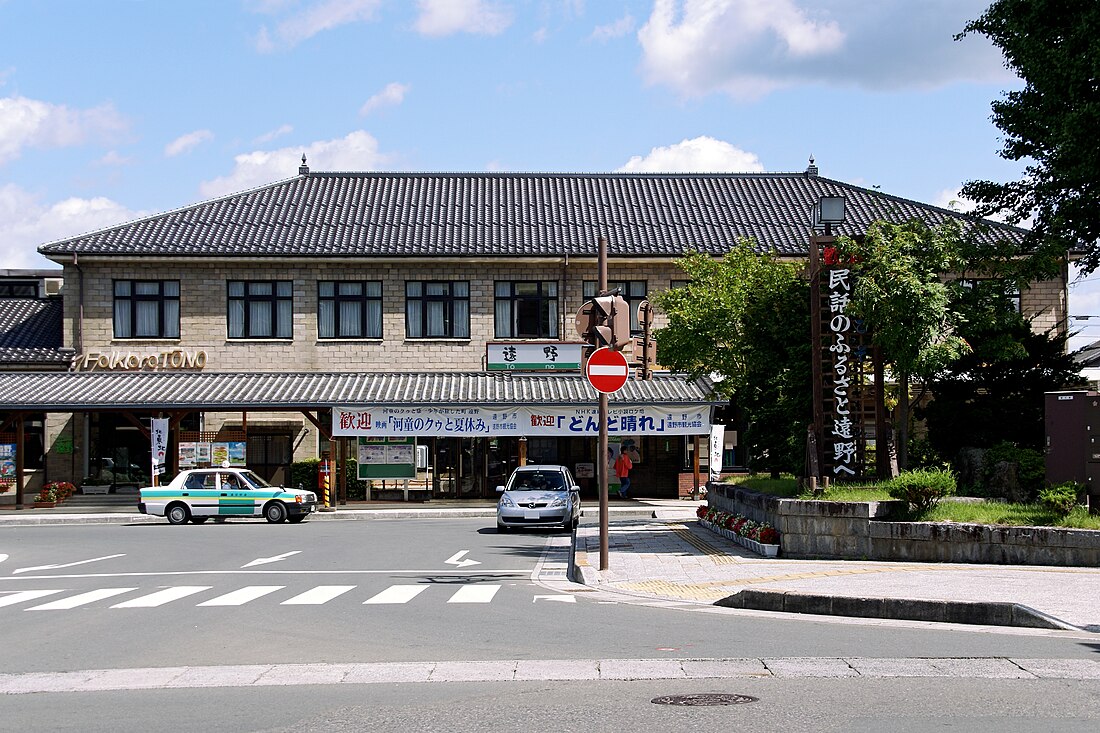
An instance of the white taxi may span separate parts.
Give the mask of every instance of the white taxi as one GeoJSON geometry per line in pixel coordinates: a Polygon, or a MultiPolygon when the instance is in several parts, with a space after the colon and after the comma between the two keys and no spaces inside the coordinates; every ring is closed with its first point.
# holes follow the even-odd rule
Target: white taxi
{"type": "Polygon", "coordinates": [[[298,524],[318,509],[316,495],[312,492],[273,486],[252,471],[240,468],[208,468],[181,471],[167,486],[147,487],[140,489],[139,511],[144,514],[166,517],[171,524],[202,523],[212,517],[252,517],[263,516],[268,522],[275,523],[286,521],[298,524]]]}

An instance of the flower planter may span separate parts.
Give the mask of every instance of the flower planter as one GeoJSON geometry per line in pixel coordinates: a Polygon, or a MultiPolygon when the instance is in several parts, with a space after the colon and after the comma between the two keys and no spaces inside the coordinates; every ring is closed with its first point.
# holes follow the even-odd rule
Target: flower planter
{"type": "Polygon", "coordinates": [[[730,530],[713,524],[703,519],[699,519],[700,524],[710,530],[752,551],[765,557],[777,557],[780,545],[776,544],[765,544],[736,534],[730,530]]]}
{"type": "Polygon", "coordinates": [[[56,506],[57,502],[53,501],[34,501],[33,505],[36,508],[51,508],[56,506]]]}
{"type": "Polygon", "coordinates": [[[110,483],[105,485],[82,485],[81,489],[81,493],[86,495],[93,494],[101,494],[105,495],[109,493],[111,488],[110,483]]]}

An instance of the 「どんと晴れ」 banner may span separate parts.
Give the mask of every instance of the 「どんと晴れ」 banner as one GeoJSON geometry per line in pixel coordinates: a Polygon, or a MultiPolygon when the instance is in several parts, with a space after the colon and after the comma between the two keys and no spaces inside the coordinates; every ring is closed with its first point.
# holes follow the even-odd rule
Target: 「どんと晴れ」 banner
{"type": "MultiPolygon", "coordinates": [[[[508,409],[481,407],[393,407],[369,406],[360,408],[333,407],[333,436],[372,436],[381,437],[404,436],[453,437],[526,436],[599,436],[598,408],[594,407],[517,407],[508,409]]],[[[609,409],[608,434],[655,435],[708,435],[711,428],[711,406],[661,407],[645,405],[609,409]]]]}

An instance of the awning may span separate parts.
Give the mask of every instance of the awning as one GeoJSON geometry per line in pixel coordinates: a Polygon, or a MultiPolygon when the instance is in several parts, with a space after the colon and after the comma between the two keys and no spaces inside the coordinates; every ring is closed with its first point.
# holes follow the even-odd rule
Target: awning
{"type": "MultiPolygon", "coordinates": [[[[349,408],[372,406],[461,406],[500,407],[540,405],[561,407],[597,402],[598,394],[581,374],[518,374],[505,372],[384,373],[292,372],[164,372],[0,372],[0,411],[71,412],[110,410],[143,411],[249,411],[310,410],[338,406],[349,408]]],[[[631,405],[689,406],[726,404],[726,400],[715,397],[711,380],[676,374],[657,373],[651,381],[630,380],[608,400],[611,407],[631,405]]]]}

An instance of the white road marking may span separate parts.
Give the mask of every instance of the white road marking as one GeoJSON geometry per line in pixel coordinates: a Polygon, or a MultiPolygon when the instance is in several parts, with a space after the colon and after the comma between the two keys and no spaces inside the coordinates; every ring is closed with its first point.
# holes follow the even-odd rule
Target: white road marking
{"type": "Polygon", "coordinates": [[[42,597],[62,592],[61,588],[56,590],[32,590],[20,591],[5,595],[0,595],[0,607],[12,605],[25,601],[32,600],[42,597]]]}
{"type": "Polygon", "coordinates": [[[276,556],[264,558],[259,558],[248,563],[242,566],[242,569],[249,567],[276,562],[299,553],[302,551],[290,551],[276,556]]]}
{"type": "Polygon", "coordinates": [[[590,365],[587,368],[589,374],[594,375],[601,376],[605,375],[610,376],[619,376],[629,374],[628,368],[620,365],[590,365]]]}
{"type": "Polygon", "coordinates": [[[363,605],[372,604],[400,604],[407,603],[429,587],[423,583],[416,585],[393,585],[365,601],[363,605]]]}
{"type": "Polygon", "coordinates": [[[536,595],[532,598],[534,603],[540,600],[555,602],[576,603],[576,597],[569,595],[536,595]]]}
{"type": "Polygon", "coordinates": [[[470,551],[466,550],[463,550],[456,553],[450,558],[444,561],[447,564],[452,564],[461,568],[472,565],[482,564],[478,561],[467,559],[461,559],[470,551]]]}
{"type": "Polygon", "coordinates": [[[15,569],[12,574],[17,574],[39,570],[48,570],[65,568],[88,563],[125,556],[125,554],[116,554],[84,560],[61,564],[55,564],[15,569]]]}
{"type": "Polygon", "coordinates": [[[328,586],[322,585],[300,594],[283,602],[279,605],[318,605],[323,604],[357,587],[353,585],[334,585],[328,586]]]}
{"type": "Polygon", "coordinates": [[[42,610],[67,610],[82,605],[136,590],[138,588],[108,588],[95,590],[27,609],[29,611],[42,610]]]}
{"type": "Polygon", "coordinates": [[[159,606],[211,588],[213,586],[179,586],[168,588],[130,600],[111,606],[111,608],[146,608],[159,606]]]}
{"type": "Polygon", "coordinates": [[[223,595],[196,605],[202,607],[219,606],[239,606],[286,587],[278,584],[278,586],[249,586],[223,595]]]}
{"type": "Polygon", "coordinates": [[[0,562],[7,560],[9,556],[5,554],[0,553],[0,562]]]}
{"type": "Polygon", "coordinates": [[[480,584],[476,585],[468,585],[460,587],[446,603],[490,603],[501,585],[491,585],[480,584]]]}

